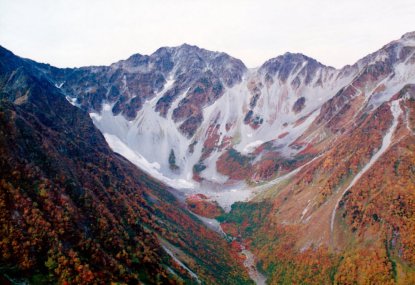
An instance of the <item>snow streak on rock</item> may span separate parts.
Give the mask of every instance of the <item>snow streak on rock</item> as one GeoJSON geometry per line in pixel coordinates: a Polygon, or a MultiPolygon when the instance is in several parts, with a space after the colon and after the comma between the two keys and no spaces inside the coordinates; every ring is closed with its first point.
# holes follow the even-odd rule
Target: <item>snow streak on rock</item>
{"type": "Polygon", "coordinates": [[[357,182],[376,162],[385,152],[391,144],[392,137],[397,127],[398,123],[398,119],[402,112],[400,105],[400,100],[396,100],[390,103],[390,108],[393,115],[393,120],[392,125],[387,132],[383,138],[381,148],[372,156],[370,160],[353,179],[347,188],[343,190],[342,194],[338,199],[332,213],[330,227],[331,234],[333,234],[334,227],[334,223],[337,209],[341,200],[348,190],[350,190],[357,182]]]}

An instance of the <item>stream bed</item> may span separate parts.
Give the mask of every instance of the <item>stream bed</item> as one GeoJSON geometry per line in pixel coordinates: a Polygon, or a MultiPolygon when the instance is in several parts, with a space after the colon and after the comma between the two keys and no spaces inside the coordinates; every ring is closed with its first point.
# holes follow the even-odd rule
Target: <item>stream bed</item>
{"type": "Polygon", "coordinates": [[[255,257],[253,253],[244,247],[242,251],[241,251],[246,257],[246,258],[243,264],[248,270],[249,275],[252,280],[258,285],[265,285],[267,279],[263,274],[258,271],[256,266],[255,257]]]}
{"type": "MultiPolygon", "coordinates": [[[[259,272],[256,266],[256,262],[254,254],[250,251],[242,244],[241,252],[245,257],[243,264],[248,270],[250,278],[254,281],[256,285],[265,285],[267,280],[266,276],[259,272]]],[[[189,211],[194,215],[200,219],[208,228],[215,231],[225,238],[227,238],[226,233],[222,229],[220,223],[215,219],[206,218],[189,211]]]]}

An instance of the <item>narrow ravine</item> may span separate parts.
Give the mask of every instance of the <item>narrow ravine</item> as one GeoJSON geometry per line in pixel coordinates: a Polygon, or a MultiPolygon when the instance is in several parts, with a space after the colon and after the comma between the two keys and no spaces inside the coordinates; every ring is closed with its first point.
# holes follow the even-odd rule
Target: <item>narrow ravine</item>
{"type": "Polygon", "coordinates": [[[266,283],[267,278],[263,274],[259,272],[256,266],[256,262],[254,254],[243,246],[242,249],[242,254],[244,254],[246,258],[243,264],[248,270],[249,275],[252,280],[258,285],[265,285],[266,283]]]}
{"type": "Polygon", "coordinates": [[[186,270],[193,279],[199,284],[201,284],[201,282],[196,273],[195,273],[188,267],[177,257],[175,252],[179,251],[177,248],[165,240],[159,238],[159,240],[160,244],[165,252],[181,267],[186,270]]]}
{"type": "Polygon", "coordinates": [[[199,219],[205,224],[205,226],[221,235],[222,237],[226,238],[227,236],[225,232],[223,230],[219,222],[215,219],[213,219],[201,216],[189,211],[190,213],[194,215],[199,219]]]}
{"type": "Polygon", "coordinates": [[[415,133],[412,129],[410,125],[409,117],[410,111],[410,109],[408,108],[406,108],[405,120],[405,124],[407,129],[411,135],[415,135],[415,133]]]}
{"type": "Polygon", "coordinates": [[[392,125],[387,132],[383,138],[381,148],[372,156],[370,160],[353,179],[347,188],[344,189],[341,195],[338,199],[332,213],[330,227],[331,238],[333,236],[334,222],[339,203],[347,191],[353,187],[356,183],[374,164],[379,158],[383,155],[390,145],[392,140],[392,137],[397,127],[398,123],[398,119],[402,112],[400,105],[400,100],[396,100],[390,103],[390,107],[393,117],[393,121],[392,125]]]}
{"type": "MultiPolygon", "coordinates": [[[[255,283],[257,285],[265,285],[267,280],[266,276],[259,272],[256,266],[256,259],[253,253],[246,248],[246,246],[242,244],[241,247],[241,252],[245,257],[243,264],[247,269],[250,277],[255,283]]],[[[216,219],[212,219],[201,216],[189,211],[191,213],[197,217],[210,229],[216,232],[222,236],[226,239],[229,237],[223,230],[220,223],[216,219]]]]}

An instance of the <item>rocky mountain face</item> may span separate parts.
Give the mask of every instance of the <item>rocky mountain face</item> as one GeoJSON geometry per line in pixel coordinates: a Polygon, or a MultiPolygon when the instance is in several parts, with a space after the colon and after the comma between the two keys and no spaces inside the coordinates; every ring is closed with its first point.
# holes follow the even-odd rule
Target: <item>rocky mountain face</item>
{"type": "MultiPolygon", "coordinates": [[[[89,116],[110,148],[154,178],[176,189],[184,195],[189,207],[198,215],[218,219],[223,230],[233,242],[232,247],[250,248],[257,257],[259,270],[267,274],[269,284],[415,284],[415,240],[413,234],[415,227],[414,133],[415,129],[415,33],[408,33],[352,65],[337,69],[326,66],[304,55],[288,53],[269,60],[257,69],[247,69],[241,61],[223,53],[213,52],[187,45],[171,48],[161,48],[151,55],[134,55],[125,60],[106,66],[60,69],[11,56],[13,60],[0,62],[3,72],[0,97],[5,98],[17,109],[28,100],[31,86],[19,76],[35,75],[38,81],[49,85],[68,106],[89,116]],[[27,68],[19,68],[21,60],[27,68]],[[234,203],[250,197],[250,201],[234,203]]],[[[123,177],[134,175],[133,186],[145,175],[136,171],[123,177]]],[[[39,105],[39,109],[54,111],[55,107],[39,105]]],[[[151,210],[155,204],[147,201],[151,210]]],[[[173,203],[172,208],[184,206],[173,203]]],[[[110,152],[111,157],[122,158],[110,152]]]]}
{"type": "MultiPolygon", "coordinates": [[[[211,52],[189,45],[173,48],[162,48],[149,56],[136,55],[107,67],[88,67],[76,69],[59,69],[42,65],[37,66],[65,94],[71,103],[89,112],[95,124],[106,137],[110,144],[121,144],[139,158],[139,165],[153,175],[174,187],[194,188],[202,181],[221,185],[225,183],[231,184],[241,180],[263,181],[275,176],[278,170],[285,171],[293,168],[295,157],[304,148],[298,145],[290,145],[311,123],[317,115],[321,105],[351,79],[358,69],[348,72],[326,67],[314,60],[303,55],[289,53],[268,61],[258,69],[248,70],[241,61],[222,53],[211,52]],[[175,166],[171,166],[168,158],[172,152],[175,157],[175,166]]],[[[301,154],[299,160],[305,159],[301,154]]]]}
{"type": "MultiPolygon", "coordinates": [[[[364,58],[355,64],[338,70],[324,65],[304,55],[288,53],[267,61],[258,69],[247,69],[241,61],[223,53],[211,52],[194,46],[184,45],[173,48],[161,48],[149,56],[136,54],[125,60],[104,67],[88,67],[76,69],[58,69],[47,66],[37,67],[56,84],[73,104],[89,112],[95,123],[114,150],[113,144],[122,145],[125,152],[133,153],[139,166],[152,175],[174,187],[181,188],[194,188],[216,185],[238,185],[240,180],[255,183],[269,180],[294,169],[317,155],[317,151],[310,153],[310,149],[324,137],[333,138],[329,133],[320,133],[320,138],[309,136],[317,125],[328,123],[350,99],[358,96],[361,92],[373,94],[380,99],[372,98],[368,105],[375,107],[389,98],[379,89],[383,88],[392,93],[407,82],[399,73],[409,71],[411,64],[405,61],[412,55],[412,34],[407,34],[401,39],[364,58]],[[175,157],[175,166],[171,165],[168,158],[172,152],[175,157]]],[[[329,131],[336,133],[341,126],[334,126],[329,131]]]]}
{"type": "Polygon", "coordinates": [[[220,218],[228,232],[245,237],[249,242],[271,284],[309,283],[317,284],[412,284],[415,280],[414,246],[415,212],[414,132],[415,34],[410,33],[384,47],[380,50],[364,58],[354,65],[343,68],[338,74],[353,74],[349,82],[321,105],[319,113],[307,129],[294,143],[307,146],[303,152],[313,154],[313,158],[288,174],[257,188],[259,193],[250,202],[233,204],[231,213],[220,218]]]}
{"type": "MultiPolygon", "coordinates": [[[[219,234],[210,230],[184,207],[171,193],[171,189],[155,181],[124,158],[113,152],[86,112],[70,104],[63,93],[49,78],[39,71],[37,64],[17,57],[1,47],[0,52],[0,273],[0,284],[107,284],[112,281],[127,284],[192,284],[207,283],[250,284],[250,280],[235,252],[219,234]]],[[[41,64],[40,68],[51,68],[41,64]]]]}

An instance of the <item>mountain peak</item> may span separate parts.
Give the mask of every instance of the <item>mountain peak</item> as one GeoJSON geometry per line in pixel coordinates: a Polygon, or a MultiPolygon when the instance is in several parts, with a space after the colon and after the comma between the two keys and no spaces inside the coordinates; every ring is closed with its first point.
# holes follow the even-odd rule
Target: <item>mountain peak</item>
{"type": "Polygon", "coordinates": [[[277,57],[288,58],[293,58],[307,60],[314,60],[314,59],[305,55],[301,53],[287,52],[286,52],[282,55],[281,55],[277,57]]]}
{"type": "Polygon", "coordinates": [[[191,49],[198,50],[202,50],[202,48],[198,47],[199,46],[188,44],[189,43],[184,43],[177,47],[179,49],[187,49],[187,50],[191,49]]]}
{"type": "Polygon", "coordinates": [[[310,76],[306,76],[310,78],[315,74],[317,70],[325,68],[331,68],[324,65],[312,58],[300,53],[295,53],[287,52],[282,55],[278,56],[267,61],[260,67],[260,73],[266,74],[271,77],[278,75],[281,81],[286,81],[290,75],[297,73],[304,69],[304,72],[310,76]]]}
{"type": "Polygon", "coordinates": [[[410,32],[406,33],[400,38],[403,39],[415,39],[415,31],[410,32]]]}
{"type": "Polygon", "coordinates": [[[415,45],[415,31],[411,32],[409,32],[403,35],[401,38],[398,42],[399,42],[404,46],[414,47],[415,45]]]}
{"type": "Polygon", "coordinates": [[[287,52],[282,55],[280,55],[274,58],[272,58],[266,61],[261,67],[268,66],[273,64],[284,65],[295,65],[300,64],[304,65],[309,64],[315,65],[321,67],[329,67],[319,62],[315,59],[305,55],[301,53],[297,53],[287,52]]]}
{"type": "Polygon", "coordinates": [[[329,67],[321,63],[315,59],[306,55],[299,53],[297,53],[287,52],[282,55],[281,55],[276,58],[282,59],[285,61],[305,62],[307,62],[318,65],[321,67],[329,67]]]}

